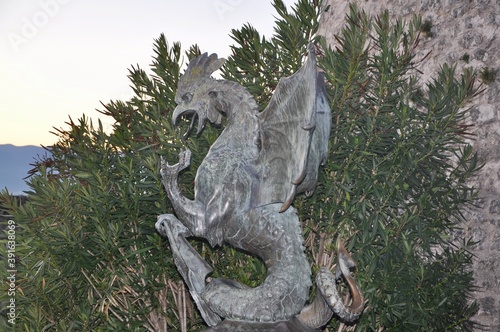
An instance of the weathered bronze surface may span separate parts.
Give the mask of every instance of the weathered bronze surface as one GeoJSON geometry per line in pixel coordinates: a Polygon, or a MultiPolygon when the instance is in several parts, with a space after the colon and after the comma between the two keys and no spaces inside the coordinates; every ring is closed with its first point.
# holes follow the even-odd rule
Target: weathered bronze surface
{"type": "Polygon", "coordinates": [[[205,332],[273,332],[316,332],[317,330],[309,328],[305,326],[296,319],[290,319],[292,320],[269,323],[259,323],[245,322],[225,320],[220,324],[213,328],[205,330],[205,332]]]}
{"type": "Polygon", "coordinates": [[[316,277],[319,295],[307,306],[311,284],[311,270],[304,251],[302,231],[297,213],[291,204],[296,194],[314,192],[320,165],[327,157],[331,118],[322,75],[318,73],[314,45],[309,45],[307,59],[301,69],[291,76],[281,79],[266,109],[259,114],[256,102],[246,89],[232,81],[211,79],[211,74],[223,65],[225,59],[219,59],[216,54],[204,54],[192,60],[179,81],[176,99],[178,105],[173,114],[174,124],[181,115],[196,113],[198,120],[198,132],[202,131],[206,121],[217,124],[226,116],[226,127],[212,146],[196,173],[194,200],[189,200],[181,194],[177,184],[178,173],[190,165],[190,150],[182,151],[177,165],[162,163],[161,172],[164,186],[176,214],[159,215],[156,225],[158,232],[169,240],[175,262],[191,293],[206,323],[212,328],[206,331],[312,331],[328,323],[334,313],[343,321],[355,321],[364,308],[363,298],[350,273],[354,263],[340,241],[336,275],[323,268],[316,277]],[[192,236],[206,238],[212,246],[228,244],[258,256],[265,262],[268,274],[261,286],[252,288],[233,280],[215,279],[207,283],[206,278],[213,270],[185,239],[192,236]],[[352,299],[350,306],[344,305],[337,291],[336,282],[343,278],[348,283],[352,299]]]}

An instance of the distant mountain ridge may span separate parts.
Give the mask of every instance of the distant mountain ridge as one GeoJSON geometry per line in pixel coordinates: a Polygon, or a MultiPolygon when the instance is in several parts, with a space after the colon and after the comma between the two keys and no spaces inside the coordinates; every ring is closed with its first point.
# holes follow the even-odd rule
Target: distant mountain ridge
{"type": "Polygon", "coordinates": [[[0,144],[0,190],[7,188],[10,193],[16,195],[23,195],[29,188],[24,179],[28,175],[28,171],[34,167],[29,164],[32,164],[41,157],[47,155],[48,152],[40,146],[15,146],[11,144],[0,144]]]}

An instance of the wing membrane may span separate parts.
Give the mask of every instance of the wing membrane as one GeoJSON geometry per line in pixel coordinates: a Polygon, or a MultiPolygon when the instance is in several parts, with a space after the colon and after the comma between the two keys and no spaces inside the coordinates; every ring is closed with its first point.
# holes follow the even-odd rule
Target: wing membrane
{"type": "Polygon", "coordinates": [[[324,85],[324,79],[322,74],[318,74],[314,46],[309,44],[309,52],[307,60],[301,69],[291,76],[281,79],[266,109],[258,115],[259,119],[259,137],[261,149],[257,164],[259,171],[259,185],[256,204],[283,202],[283,206],[280,211],[284,211],[289,207],[297,193],[308,191],[313,191],[315,187],[320,163],[326,159],[331,122],[331,116],[324,85]]]}

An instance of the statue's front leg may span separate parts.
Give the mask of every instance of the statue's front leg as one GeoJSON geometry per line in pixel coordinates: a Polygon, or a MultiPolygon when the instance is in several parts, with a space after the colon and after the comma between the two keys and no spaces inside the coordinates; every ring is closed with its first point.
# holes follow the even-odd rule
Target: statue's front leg
{"type": "Polygon", "coordinates": [[[190,150],[184,150],[179,155],[179,163],[170,166],[162,157],[160,171],[162,178],[162,182],[176,214],[185,226],[191,231],[194,236],[204,237],[205,229],[205,215],[203,206],[199,202],[191,200],[185,197],[180,191],[177,180],[178,176],[181,171],[189,166],[191,154],[190,150]]]}
{"type": "Polygon", "coordinates": [[[157,231],[163,236],[167,237],[169,241],[174,261],[192,296],[206,323],[210,326],[214,326],[221,322],[220,317],[214,313],[200,296],[201,292],[205,289],[205,280],[208,274],[212,273],[212,269],[193,248],[185,238],[193,235],[191,231],[185,226],[174,215],[168,214],[159,215],[156,225],[157,231]]]}
{"type": "Polygon", "coordinates": [[[205,282],[207,275],[211,273],[212,269],[201,257],[188,242],[186,238],[192,236],[199,236],[203,237],[205,232],[205,219],[204,210],[202,206],[199,202],[187,199],[180,191],[177,180],[178,176],[181,171],[189,166],[191,153],[188,149],[179,154],[179,163],[172,165],[168,165],[162,157],[160,170],[164,187],[177,217],[171,214],[164,214],[159,216],[156,225],[157,231],[163,236],[168,238],[175,263],[206,323],[210,326],[215,326],[221,321],[220,317],[213,312],[204,300],[200,297],[200,293],[205,289],[205,282]]]}

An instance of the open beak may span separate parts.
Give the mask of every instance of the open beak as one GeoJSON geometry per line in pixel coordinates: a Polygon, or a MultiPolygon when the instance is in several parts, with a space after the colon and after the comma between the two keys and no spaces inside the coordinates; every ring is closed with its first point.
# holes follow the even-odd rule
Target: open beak
{"type": "Polygon", "coordinates": [[[199,112],[192,108],[186,108],[182,105],[178,105],[175,109],[172,115],[172,120],[174,125],[176,125],[178,121],[179,118],[186,115],[193,115],[191,123],[188,130],[185,134],[185,138],[189,137],[195,126],[196,120],[197,118],[198,120],[198,126],[197,135],[199,135],[203,129],[205,117],[201,116],[197,113],[199,112]]]}

